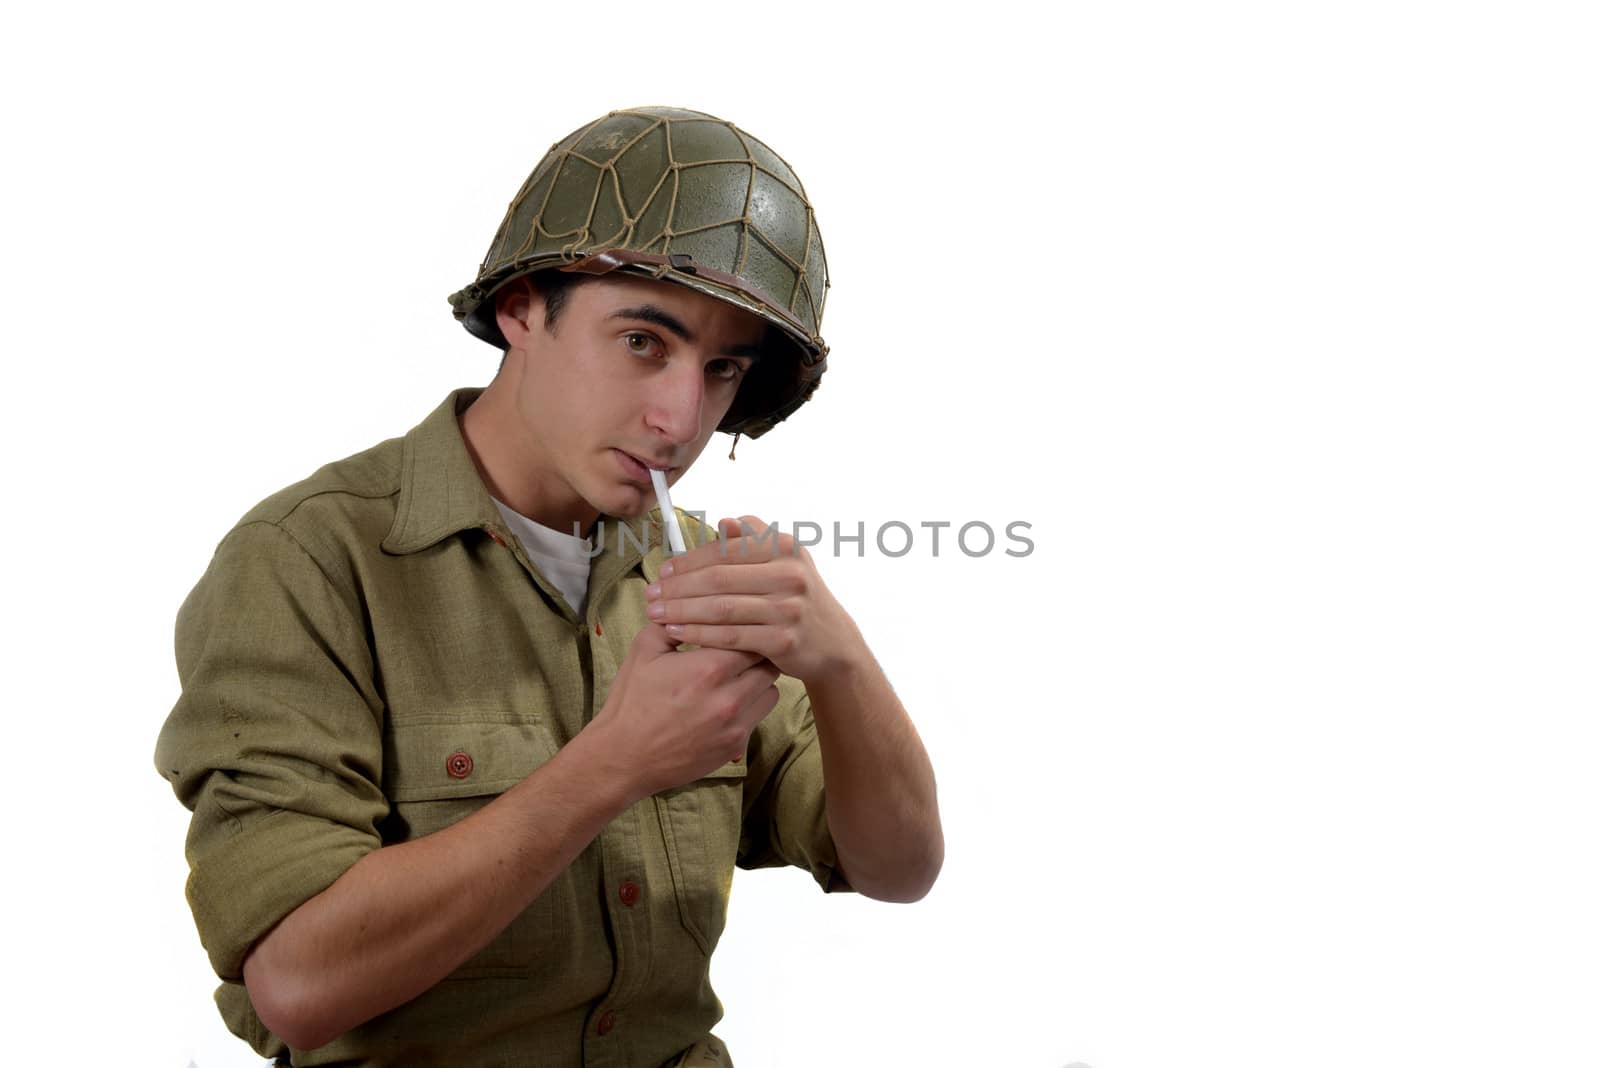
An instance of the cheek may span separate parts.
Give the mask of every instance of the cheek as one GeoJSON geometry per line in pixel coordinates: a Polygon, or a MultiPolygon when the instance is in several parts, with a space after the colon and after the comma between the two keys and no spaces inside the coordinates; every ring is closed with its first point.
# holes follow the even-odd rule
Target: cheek
{"type": "Polygon", "coordinates": [[[715,435],[717,428],[723,420],[730,405],[719,400],[714,404],[709,396],[703,415],[703,421],[700,434],[693,450],[693,455],[698,456],[706,447],[715,435]]]}
{"type": "Polygon", "coordinates": [[[741,380],[730,383],[711,381],[707,383],[706,394],[706,406],[708,417],[715,415],[713,423],[720,423],[722,419],[732,407],[738,395],[741,380]]]}
{"type": "Polygon", "coordinates": [[[546,424],[575,430],[596,422],[614,422],[619,412],[626,410],[632,400],[634,392],[626,374],[620,374],[614,363],[592,358],[592,354],[582,353],[577,358],[540,369],[540,373],[528,377],[523,384],[525,407],[540,414],[546,424]]]}

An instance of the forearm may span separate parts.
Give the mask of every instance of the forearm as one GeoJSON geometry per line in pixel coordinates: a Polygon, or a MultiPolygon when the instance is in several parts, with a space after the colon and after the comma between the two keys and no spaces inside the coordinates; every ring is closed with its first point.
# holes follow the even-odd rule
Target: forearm
{"type": "Polygon", "coordinates": [[[806,684],[822,752],[829,827],[846,877],[857,891],[880,900],[915,901],[928,893],[943,863],[943,840],[932,765],[912,723],[884,674],[864,645],[844,666],[806,684]]]}
{"type": "Polygon", "coordinates": [[[632,799],[604,759],[605,742],[587,729],[534,774],[462,822],[420,839],[379,849],[359,860],[330,887],[295,910],[255,946],[244,965],[244,978],[262,1022],[296,1048],[314,1048],[429,989],[488,943],[526,909],[632,799]]]}

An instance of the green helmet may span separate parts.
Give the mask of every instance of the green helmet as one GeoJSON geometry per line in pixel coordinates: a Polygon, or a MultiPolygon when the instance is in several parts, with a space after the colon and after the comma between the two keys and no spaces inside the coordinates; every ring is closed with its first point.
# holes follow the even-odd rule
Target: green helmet
{"type": "Polygon", "coordinates": [[[493,295],[512,278],[548,269],[599,275],[617,271],[674,282],[754,313],[776,327],[770,352],[753,366],[719,430],[758,437],[800,407],[815,390],[826,367],[827,348],[819,332],[828,279],[823,246],[808,199],[795,172],[765,144],[726,121],[698,112],[662,106],[615,111],[577,130],[549,149],[512,201],[473,283],[449,297],[456,318],[475,336],[504,349],[508,346],[495,321],[493,295]]]}

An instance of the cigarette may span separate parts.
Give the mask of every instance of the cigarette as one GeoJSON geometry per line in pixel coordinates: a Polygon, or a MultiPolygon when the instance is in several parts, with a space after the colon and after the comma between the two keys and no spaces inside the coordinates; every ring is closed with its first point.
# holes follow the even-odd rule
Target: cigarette
{"type": "Polygon", "coordinates": [[[674,555],[680,555],[687,551],[677,516],[671,501],[664,472],[651,467],[650,474],[666,530],[669,545],[674,555]]]}

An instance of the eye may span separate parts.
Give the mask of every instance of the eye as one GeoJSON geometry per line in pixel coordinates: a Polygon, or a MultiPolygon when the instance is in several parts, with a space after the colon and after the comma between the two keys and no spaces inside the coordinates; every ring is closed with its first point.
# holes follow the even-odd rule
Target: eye
{"type": "Polygon", "coordinates": [[[642,356],[649,355],[656,345],[656,340],[652,335],[642,332],[631,332],[623,336],[624,345],[631,354],[642,356]]]}
{"type": "Polygon", "coordinates": [[[744,375],[745,367],[737,361],[729,359],[718,359],[707,365],[708,373],[723,381],[736,381],[744,375]]]}

